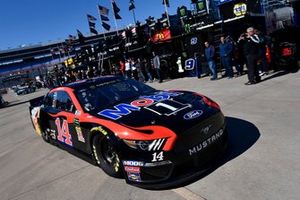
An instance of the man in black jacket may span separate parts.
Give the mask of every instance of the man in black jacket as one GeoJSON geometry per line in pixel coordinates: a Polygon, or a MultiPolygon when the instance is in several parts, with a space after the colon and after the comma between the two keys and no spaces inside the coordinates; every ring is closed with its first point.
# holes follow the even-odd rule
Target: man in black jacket
{"type": "Polygon", "coordinates": [[[248,75],[248,79],[249,81],[244,85],[251,85],[260,82],[260,79],[259,72],[257,64],[259,57],[260,50],[259,52],[260,44],[260,40],[258,36],[254,33],[254,29],[253,27],[249,27],[247,30],[247,36],[245,42],[245,49],[244,47],[247,63],[248,75]]]}

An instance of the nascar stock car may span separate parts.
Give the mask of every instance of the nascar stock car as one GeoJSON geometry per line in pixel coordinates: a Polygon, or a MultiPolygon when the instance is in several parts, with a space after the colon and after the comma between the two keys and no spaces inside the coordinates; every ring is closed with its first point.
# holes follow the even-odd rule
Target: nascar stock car
{"type": "Polygon", "coordinates": [[[127,183],[142,185],[171,182],[181,176],[189,176],[202,169],[224,152],[227,146],[227,135],[225,119],[217,103],[203,95],[186,91],[158,91],[149,86],[134,80],[110,76],[90,79],[68,84],[62,87],[55,88],[43,97],[36,98],[30,101],[30,108],[31,118],[35,131],[47,142],[68,148],[74,149],[81,154],[89,156],[109,175],[115,177],[124,177],[127,183]]]}

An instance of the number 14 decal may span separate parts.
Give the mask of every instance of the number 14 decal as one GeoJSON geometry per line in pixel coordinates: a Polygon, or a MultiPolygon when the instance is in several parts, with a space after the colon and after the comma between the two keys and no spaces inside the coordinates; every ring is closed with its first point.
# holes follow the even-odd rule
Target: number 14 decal
{"type": "Polygon", "coordinates": [[[55,122],[57,129],[58,135],[57,133],[57,138],[59,141],[71,146],[73,146],[70,133],[69,134],[69,129],[67,121],[65,120],[62,121],[62,125],[61,126],[60,120],[58,117],[55,121],[55,122]]]}
{"type": "Polygon", "coordinates": [[[163,161],[164,157],[163,155],[163,151],[162,151],[158,153],[156,152],[152,154],[153,156],[152,162],[163,161]]]}

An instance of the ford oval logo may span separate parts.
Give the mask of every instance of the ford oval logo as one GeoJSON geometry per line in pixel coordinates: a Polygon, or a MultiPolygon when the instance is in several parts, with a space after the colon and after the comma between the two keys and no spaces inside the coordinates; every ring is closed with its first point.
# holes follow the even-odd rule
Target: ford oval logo
{"type": "Polygon", "coordinates": [[[203,111],[201,110],[196,110],[192,111],[188,113],[185,114],[184,117],[185,120],[189,120],[194,119],[201,116],[203,113],[203,111]]]}

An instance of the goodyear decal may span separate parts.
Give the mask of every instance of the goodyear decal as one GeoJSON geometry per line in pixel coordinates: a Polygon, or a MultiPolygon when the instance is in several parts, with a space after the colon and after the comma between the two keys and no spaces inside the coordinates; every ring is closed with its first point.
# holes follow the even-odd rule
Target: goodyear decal
{"type": "Polygon", "coordinates": [[[90,130],[93,131],[98,131],[104,135],[107,135],[109,133],[107,131],[102,128],[104,127],[98,126],[100,127],[95,127],[90,130]]]}

